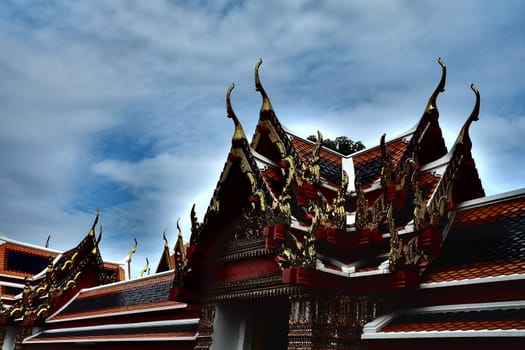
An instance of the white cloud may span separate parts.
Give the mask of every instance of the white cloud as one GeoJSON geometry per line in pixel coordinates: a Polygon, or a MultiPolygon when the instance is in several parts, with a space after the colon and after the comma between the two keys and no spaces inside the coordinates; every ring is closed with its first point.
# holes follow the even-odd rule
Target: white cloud
{"type": "Polygon", "coordinates": [[[0,115],[2,123],[0,130],[0,195],[3,199],[0,231],[19,239],[40,242],[51,232],[69,232],[63,236],[65,248],[78,242],[72,232],[82,234],[89,226],[97,206],[101,206],[107,244],[104,249],[112,260],[126,254],[135,235],[143,236],[143,253],[151,258],[161,250],[161,232],[167,225],[173,234],[178,215],[189,229],[188,211],[195,200],[200,214],[205,210],[227,154],[233,125],[224,116],[224,92],[232,81],[237,84],[231,100],[249,136],[253,133],[261,98],[254,90],[253,67],[259,56],[266,60],[261,70],[262,81],[283,124],[305,137],[320,129],[327,138],[342,134],[374,145],[384,131],[391,137],[412,126],[418,120],[441,72],[435,60],[442,55],[448,67],[447,91],[439,98],[440,119],[449,147],[475,102],[468,86],[473,80],[483,94],[480,121],[472,126],[475,156],[485,187],[494,191],[520,185],[522,175],[511,177],[523,155],[523,79],[524,41],[520,2],[468,1],[415,4],[401,1],[325,3],[310,1],[224,1],[208,3],[157,1],[54,2],[13,4],[5,2],[0,5],[0,115]]]}

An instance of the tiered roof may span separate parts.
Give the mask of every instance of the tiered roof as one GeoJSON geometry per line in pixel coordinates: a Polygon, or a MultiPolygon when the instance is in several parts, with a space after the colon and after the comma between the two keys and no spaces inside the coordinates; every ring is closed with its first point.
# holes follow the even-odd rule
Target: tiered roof
{"type": "MultiPolygon", "coordinates": [[[[317,143],[304,139],[285,128],[277,117],[259,78],[260,61],[255,68],[255,84],[263,99],[258,123],[252,141],[248,141],[230,102],[231,87],[227,93],[227,111],[235,126],[231,149],[202,224],[192,217],[193,227],[188,261],[175,284],[175,294],[188,300],[215,301],[277,297],[310,292],[378,294],[391,293],[395,306],[385,302],[386,312],[396,309],[388,320],[396,320],[399,312],[411,315],[432,311],[440,321],[451,315],[439,316],[441,309],[427,309],[436,306],[481,303],[485,311],[475,313],[463,312],[450,324],[514,317],[515,311],[506,311],[508,305],[499,302],[513,302],[509,309],[520,310],[522,297],[507,282],[521,283],[525,267],[523,260],[523,190],[494,198],[485,196],[471,152],[470,126],[479,116],[480,94],[476,87],[470,86],[475,96],[474,106],[451,148],[446,148],[439,124],[437,97],[444,91],[447,66],[439,59],[442,75],[417,124],[404,133],[388,140],[383,136],[378,145],[346,156],[322,147],[322,136],[319,132],[317,143]],[[465,289],[451,295],[441,290],[465,284],[504,283],[505,287],[495,296],[482,293],[473,298],[474,289],[465,289]]],[[[411,316],[393,324],[412,325],[411,316]]],[[[381,332],[378,328],[366,336],[372,339],[381,332]]],[[[375,317],[375,311],[366,317],[375,317]]]]}
{"type": "Polygon", "coordinates": [[[255,70],[256,89],[260,91],[263,99],[258,126],[250,144],[230,103],[231,87],[227,95],[227,114],[234,120],[235,128],[231,150],[197,239],[202,247],[216,245],[219,236],[212,233],[223,217],[234,215],[251,202],[253,209],[251,215],[258,216],[262,225],[275,232],[267,235],[265,248],[276,250],[286,268],[306,267],[316,270],[325,268],[332,272],[362,268],[363,259],[386,256],[377,260],[377,266],[366,266],[367,270],[385,270],[383,261],[398,255],[386,268],[393,274],[399,265],[412,271],[415,267],[421,273],[436,253],[441,240],[433,236],[442,235],[449,210],[465,199],[477,198],[484,195],[471,155],[468,128],[479,112],[479,92],[474,88],[476,104],[451,151],[447,153],[438,123],[437,97],[444,89],[447,69],[441,59],[442,78],[430,98],[419,122],[405,133],[388,141],[383,137],[380,144],[348,156],[321,147],[322,134],[317,143],[300,138],[282,126],[275,113],[259,78],[260,61],[255,70]],[[424,261],[409,261],[408,249],[416,249],[409,254],[418,254],[424,261]],[[400,246],[393,247],[393,228],[396,236],[401,235],[400,246]],[[437,231],[427,238],[421,237],[426,229],[437,231]],[[227,191],[234,182],[238,190],[227,191]],[[459,169],[468,176],[457,176],[459,169]],[[306,252],[310,240],[312,249],[306,252]],[[238,199],[232,199],[234,192],[238,199]],[[283,233],[276,232],[283,227],[283,233]]]}
{"type": "Polygon", "coordinates": [[[170,291],[175,276],[172,270],[142,278],[85,289],[81,291],[61,309],[47,319],[46,324],[48,329],[36,334],[25,341],[26,346],[32,349],[44,344],[49,345],[74,347],[80,344],[100,344],[99,346],[112,348],[138,346],[144,347],[153,342],[155,347],[160,346],[183,348],[192,348],[195,340],[199,318],[199,309],[186,304],[170,300],[170,291]]]}

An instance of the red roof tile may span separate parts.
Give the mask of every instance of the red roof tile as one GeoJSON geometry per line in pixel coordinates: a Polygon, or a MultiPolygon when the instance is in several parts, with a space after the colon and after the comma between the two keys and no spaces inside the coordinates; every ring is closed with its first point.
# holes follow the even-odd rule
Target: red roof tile
{"type": "Polygon", "coordinates": [[[435,175],[429,172],[425,173],[419,174],[418,181],[418,183],[424,194],[426,193],[426,198],[423,198],[423,200],[429,200],[432,195],[434,192],[441,178],[441,177],[435,175]]]}
{"type": "Polygon", "coordinates": [[[80,317],[91,316],[133,311],[144,310],[152,308],[185,305],[185,304],[168,300],[169,292],[173,282],[174,273],[169,272],[160,274],[121,283],[110,284],[105,286],[81,291],[77,297],[54,317],[51,318],[55,320],[60,320],[80,317]]]}
{"type": "MultiPolygon", "coordinates": [[[[386,145],[387,150],[392,158],[393,163],[396,164],[399,160],[406,149],[408,145],[403,139],[399,139],[388,143],[386,145]]],[[[353,158],[355,166],[358,166],[366,162],[377,158],[381,158],[381,150],[379,146],[363,151],[353,158]]]]}
{"type": "MultiPolygon", "coordinates": [[[[342,172],[342,155],[336,153],[323,148],[320,153],[320,164],[321,176],[328,181],[334,184],[340,184],[342,172]]],[[[305,140],[293,137],[291,140],[292,145],[303,162],[308,161],[315,148],[315,145],[305,140]]]]}
{"type": "MultiPolygon", "coordinates": [[[[353,159],[355,171],[360,174],[361,181],[364,186],[371,183],[380,177],[382,166],[382,161],[381,150],[379,146],[358,153],[353,159]]],[[[396,165],[409,145],[402,139],[397,139],[386,144],[387,151],[390,155],[393,164],[396,165]]]]}
{"type": "Polygon", "coordinates": [[[454,227],[462,227],[482,224],[486,224],[512,218],[525,216],[525,198],[520,198],[510,201],[497,203],[483,207],[478,207],[458,212],[455,217],[454,222],[454,227]]]}
{"type": "Polygon", "coordinates": [[[425,279],[423,283],[442,282],[479,278],[516,274],[525,274],[525,258],[520,258],[489,261],[484,261],[454,266],[441,266],[430,273],[425,279]]]}
{"type": "Polygon", "coordinates": [[[508,310],[493,310],[458,312],[426,313],[416,314],[404,314],[398,317],[381,329],[381,332],[417,332],[440,331],[449,331],[490,330],[510,330],[512,329],[521,330],[525,329],[525,319],[523,315],[524,310],[518,309],[510,309],[508,310]]]}
{"type": "Polygon", "coordinates": [[[269,188],[275,197],[278,197],[282,188],[282,184],[281,183],[283,178],[280,169],[269,168],[262,170],[262,173],[263,177],[269,188]]]}

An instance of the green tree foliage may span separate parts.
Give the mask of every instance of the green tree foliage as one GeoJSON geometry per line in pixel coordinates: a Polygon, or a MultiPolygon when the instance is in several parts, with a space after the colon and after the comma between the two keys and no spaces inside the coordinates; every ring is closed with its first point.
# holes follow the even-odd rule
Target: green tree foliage
{"type": "MultiPolygon", "coordinates": [[[[339,136],[334,139],[336,140],[326,139],[323,140],[323,146],[333,150],[344,155],[348,155],[356,152],[361,150],[365,148],[365,145],[360,141],[354,141],[345,136],[339,136]]],[[[311,135],[306,138],[316,143],[317,139],[318,138],[314,135],[311,135]]]]}

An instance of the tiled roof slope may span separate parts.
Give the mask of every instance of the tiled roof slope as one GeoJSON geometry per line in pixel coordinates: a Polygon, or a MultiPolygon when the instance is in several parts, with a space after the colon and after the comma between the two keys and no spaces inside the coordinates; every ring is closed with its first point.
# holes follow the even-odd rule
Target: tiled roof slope
{"type": "MultiPolygon", "coordinates": [[[[356,174],[359,174],[362,186],[368,185],[380,178],[383,163],[380,146],[376,146],[359,152],[352,156],[356,174]]],[[[408,144],[404,138],[399,138],[386,143],[386,148],[392,160],[393,165],[396,166],[398,162],[407,148],[408,144]]]]}
{"type": "Polygon", "coordinates": [[[172,301],[168,301],[169,292],[173,283],[174,273],[170,270],[169,272],[129,281],[111,284],[81,291],[75,299],[55,315],[48,320],[61,320],[71,318],[100,315],[104,314],[157,307],[171,305],[176,303],[172,301]]]}
{"type": "MultiPolygon", "coordinates": [[[[369,185],[380,177],[383,164],[380,146],[376,146],[355,153],[355,156],[349,155],[353,160],[355,173],[360,175],[361,182],[364,186],[369,185]]],[[[335,185],[340,185],[342,178],[342,158],[345,156],[324,148],[320,151],[320,161],[321,177],[335,185]]],[[[293,147],[303,162],[310,158],[315,147],[315,144],[290,133],[288,133],[293,147]]],[[[386,148],[391,157],[393,164],[396,165],[407,148],[408,144],[406,140],[407,136],[405,136],[390,141],[386,143],[386,148]]]]}
{"type": "Polygon", "coordinates": [[[98,348],[105,349],[139,348],[144,349],[144,342],[149,342],[148,347],[165,349],[170,348],[178,348],[188,349],[193,348],[198,328],[198,319],[148,322],[140,322],[131,324],[65,328],[40,332],[24,341],[24,347],[37,348],[42,345],[56,346],[63,349],[64,344],[72,344],[66,348],[83,348],[82,345],[87,346],[93,346],[95,342],[98,348]],[[177,345],[171,343],[175,341],[177,345]],[[168,345],[164,343],[169,341],[168,345]]]}
{"type": "Polygon", "coordinates": [[[443,244],[441,256],[435,262],[424,282],[429,283],[518,274],[525,274],[525,196],[518,198],[503,200],[459,211],[455,217],[453,225],[443,244]]]}
{"type": "Polygon", "coordinates": [[[524,309],[508,309],[506,310],[484,310],[429,313],[407,314],[403,314],[397,317],[387,325],[381,329],[381,332],[420,332],[443,331],[460,331],[483,330],[525,330],[524,309]]]}
{"type": "MultiPolygon", "coordinates": [[[[320,153],[320,169],[322,177],[333,184],[339,185],[341,183],[342,175],[342,155],[323,148],[320,153]]],[[[291,143],[303,162],[308,161],[314,150],[315,144],[303,139],[291,135],[291,143]]]]}

